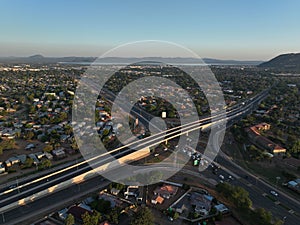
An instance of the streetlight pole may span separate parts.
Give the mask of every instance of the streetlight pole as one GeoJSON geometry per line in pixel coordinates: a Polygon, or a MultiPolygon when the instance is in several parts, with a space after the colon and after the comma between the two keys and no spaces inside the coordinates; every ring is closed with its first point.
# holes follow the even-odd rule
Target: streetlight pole
{"type": "Polygon", "coordinates": [[[16,178],[16,182],[18,193],[20,193],[20,191],[18,183],[18,178],[16,178]]]}

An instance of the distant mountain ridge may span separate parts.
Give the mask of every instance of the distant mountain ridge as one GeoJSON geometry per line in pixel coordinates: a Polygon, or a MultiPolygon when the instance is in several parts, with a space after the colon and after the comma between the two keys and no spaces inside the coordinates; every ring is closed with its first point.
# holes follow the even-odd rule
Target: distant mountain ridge
{"type": "Polygon", "coordinates": [[[266,62],[260,64],[259,67],[264,68],[286,69],[289,70],[300,70],[300,53],[289,53],[287,54],[283,54],[276,57],[266,62]]]}
{"type": "MultiPolygon", "coordinates": [[[[130,58],[114,57],[110,57],[98,59],[95,57],[78,57],[74,56],[64,57],[45,57],[39,54],[38,54],[27,57],[0,57],[0,63],[11,63],[15,64],[20,63],[28,63],[45,64],[50,63],[48,64],[62,63],[69,64],[84,63],[88,64],[93,62],[97,59],[97,62],[102,63],[129,63],[141,61],[153,61],[162,62],[166,61],[168,62],[177,64],[182,63],[188,64],[199,63],[199,59],[195,58],[186,58],[176,57],[172,58],[152,57],[130,58]]],[[[257,65],[263,62],[261,61],[249,61],[229,60],[225,60],[206,58],[201,59],[207,64],[218,65],[257,65]]]]}

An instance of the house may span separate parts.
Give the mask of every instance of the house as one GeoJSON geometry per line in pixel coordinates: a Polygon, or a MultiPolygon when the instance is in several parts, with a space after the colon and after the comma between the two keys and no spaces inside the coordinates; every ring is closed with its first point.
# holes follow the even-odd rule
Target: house
{"type": "Polygon", "coordinates": [[[69,209],[65,208],[57,212],[58,215],[60,219],[62,219],[64,222],[67,217],[68,213],[67,214],[68,210],[69,209]]]}
{"type": "Polygon", "coordinates": [[[116,195],[118,195],[120,191],[121,190],[115,189],[117,188],[113,188],[110,190],[111,194],[116,195]]]}
{"type": "Polygon", "coordinates": [[[11,165],[14,165],[20,163],[20,159],[14,156],[15,157],[11,157],[7,160],[11,162],[11,165]]]}
{"type": "Polygon", "coordinates": [[[52,155],[53,153],[54,158],[58,159],[62,159],[62,158],[66,157],[66,154],[63,148],[58,148],[60,149],[52,150],[52,155]]]}
{"type": "Polygon", "coordinates": [[[153,199],[151,201],[152,204],[162,204],[164,200],[164,198],[158,195],[157,196],[153,196],[153,199]]]}
{"type": "Polygon", "coordinates": [[[36,156],[39,160],[43,158],[45,155],[45,153],[43,152],[36,152],[35,154],[36,156]]]}
{"type": "Polygon", "coordinates": [[[29,154],[28,157],[32,159],[33,159],[34,163],[34,165],[36,165],[40,163],[35,154],[29,154]]]}
{"type": "Polygon", "coordinates": [[[246,129],[246,131],[250,140],[251,140],[253,144],[254,144],[258,147],[260,147],[268,151],[273,154],[275,154],[286,153],[286,149],[268,139],[260,134],[261,131],[265,131],[270,129],[270,124],[265,123],[261,123],[246,129]]]}
{"type": "Polygon", "coordinates": [[[10,161],[8,160],[7,160],[3,163],[5,163],[6,167],[11,167],[12,165],[10,161]]]}
{"type": "Polygon", "coordinates": [[[25,147],[25,150],[33,150],[31,149],[35,148],[35,144],[31,144],[33,143],[29,144],[25,147]]]}
{"type": "Polygon", "coordinates": [[[192,192],[190,193],[191,205],[195,205],[195,212],[196,212],[203,215],[207,215],[207,214],[211,209],[211,204],[213,197],[209,195],[204,194],[197,192],[192,192]]]}
{"type": "Polygon", "coordinates": [[[44,154],[47,159],[52,160],[53,158],[53,157],[50,153],[46,152],[44,152],[44,154]]]}
{"type": "Polygon", "coordinates": [[[180,214],[184,212],[184,211],[189,209],[186,205],[185,203],[181,202],[179,203],[174,207],[176,212],[180,213],[180,214]]]}
{"type": "Polygon", "coordinates": [[[106,194],[107,193],[100,192],[99,197],[99,199],[102,199],[106,201],[109,201],[111,205],[111,208],[115,208],[116,206],[120,206],[122,203],[123,202],[114,196],[106,194]]]}
{"type": "Polygon", "coordinates": [[[92,213],[88,210],[84,208],[77,206],[73,206],[69,208],[67,212],[68,214],[72,214],[74,217],[76,221],[82,222],[82,215],[86,213],[86,212],[90,214],[92,213]]]}
{"type": "Polygon", "coordinates": [[[24,164],[26,160],[27,156],[24,154],[16,156],[20,161],[23,165],[24,164]]]}
{"type": "Polygon", "coordinates": [[[219,213],[224,214],[229,212],[229,209],[223,204],[217,204],[219,205],[215,205],[214,208],[218,211],[216,212],[221,212],[219,213]]]}
{"type": "Polygon", "coordinates": [[[300,193],[300,179],[295,179],[297,180],[290,181],[287,183],[287,187],[299,193],[300,193]]]}
{"type": "Polygon", "coordinates": [[[178,191],[178,187],[172,185],[166,184],[162,185],[164,186],[158,187],[154,190],[154,195],[159,195],[164,198],[167,199],[168,199],[173,196],[176,195],[177,191],[178,191]]]}
{"type": "Polygon", "coordinates": [[[128,186],[126,192],[124,194],[126,199],[129,197],[135,197],[135,199],[138,195],[139,186],[138,188],[138,186],[128,186]]]}

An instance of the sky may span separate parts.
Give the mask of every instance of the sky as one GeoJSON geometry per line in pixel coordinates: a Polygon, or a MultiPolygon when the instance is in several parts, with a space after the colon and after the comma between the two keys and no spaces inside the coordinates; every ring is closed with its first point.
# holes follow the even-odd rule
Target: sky
{"type": "Polygon", "coordinates": [[[36,54],[41,54],[45,56],[98,56],[112,48],[129,42],[145,40],[160,40],[173,42],[184,46],[197,53],[200,57],[209,58],[248,60],[267,60],[279,54],[291,52],[300,52],[300,31],[299,27],[300,15],[300,0],[287,0],[283,1],[277,0],[208,0],[204,1],[200,0],[126,0],[88,0],[84,1],[58,0],[41,1],[37,0],[0,0],[1,11],[0,16],[0,56],[28,56],[36,54]]]}

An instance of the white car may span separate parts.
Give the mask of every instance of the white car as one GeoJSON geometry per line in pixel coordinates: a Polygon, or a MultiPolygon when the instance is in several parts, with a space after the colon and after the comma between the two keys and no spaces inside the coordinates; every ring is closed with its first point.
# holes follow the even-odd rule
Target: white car
{"type": "Polygon", "coordinates": [[[222,180],[224,180],[224,176],[223,175],[219,175],[219,178],[222,180]]]}
{"type": "Polygon", "coordinates": [[[278,193],[273,190],[271,190],[270,193],[275,196],[277,197],[278,195],[278,193]]]}

